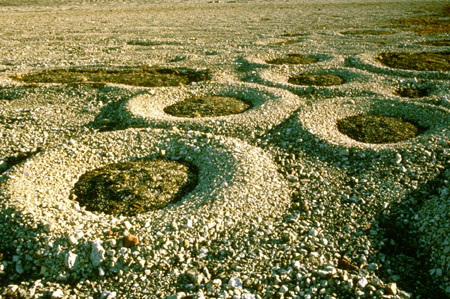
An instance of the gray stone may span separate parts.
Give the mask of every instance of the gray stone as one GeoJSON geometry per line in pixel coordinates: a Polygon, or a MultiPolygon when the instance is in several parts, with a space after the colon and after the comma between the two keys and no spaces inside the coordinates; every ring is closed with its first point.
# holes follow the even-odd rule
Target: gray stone
{"type": "Polygon", "coordinates": [[[94,240],[92,243],[92,247],[90,257],[90,259],[95,268],[96,267],[97,267],[104,261],[105,257],[105,249],[102,247],[101,242],[100,240],[94,240]]]}

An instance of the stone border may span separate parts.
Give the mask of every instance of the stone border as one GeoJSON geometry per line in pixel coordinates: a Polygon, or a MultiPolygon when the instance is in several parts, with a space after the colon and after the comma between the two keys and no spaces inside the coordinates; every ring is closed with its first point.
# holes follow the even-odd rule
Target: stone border
{"type": "Polygon", "coordinates": [[[343,66],[345,61],[343,56],[339,55],[335,55],[331,56],[326,54],[308,54],[298,53],[299,51],[289,51],[289,53],[282,53],[278,52],[274,53],[272,52],[256,56],[250,56],[244,57],[240,59],[244,64],[248,64],[252,65],[256,67],[267,68],[278,68],[283,69],[287,67],[297,69],[302,69],[306,67],[316,66],[315,67],[321,66],[322,67],[326,66],[331,67],[331,66],[338,67],[343,66]],[[287,56],[289,54],[301,54],[307,57],[320,59],[317,63],[308,64],[282,64],[280,65],[267,63],[266,60],[270,60],[287,56]]]}
{"type": "Polygon", "coordinates": [[[202,83],[191,86],[172,88],[160,88],[152,90],[149,94],[138,96],[124,103],[120,110],[121,121],[125,124],[133,127],[180,128],[207,132],[250,140],[274,126],[279,124],[285,119],[303,103],[301,99],[289,92],[252,84],[229,82],[231,83],[202,83]],[[239,114],[214,117],[189,118],[183,117],[176,117],[163,112],[164,108],[177,102],[185,100],[194,96],[204,96],[207,95],[214,95],[235,97],[249,101],[253,104],[252,108],[239,114]]]}
{"type": "Polygon", "coordinates": [[[365,93],[369,93],[376,88],[376,83],[380,80],[375,75],[362,71],[344,67],[334,68],[323,68],[310,66],[303,68],[300,70],[290,68],[282,70],[274,68],[263,70],[259,70],[254,73],[255,77],[253,78],[255,81],[268,86],[285,89],[302,96],[312,94],[326,97],[352,95],[360,95],[365,93]],[[289,83],[288,81],[289,77],[299,74],[306,74],[304,73],[319,74],[334,74],[340,76],[347,82],[343,84],[334,86],[303,86],[289,83]]]}
{"type": "Polygon", "coordinates": [[[380,53],[366,53],[350,57],[347,62],[354,67],[365,70],[375,73],[393,76],[397,76],[411,78],[435,79],[440,80],[450,80],[450,72],[430,71],[418,71],[412,70],[396,69],[385,66],[374,58],[380,53]]]}
{"type": "MultiPolygon", "coordinates": [[[[219,232],[232,228],[238,224],[241,229],[266,217],[281,217],[290,203],[288,185],[277,171],[277,167],[262,150],[235,139],[190,131],[182,133],[168,132],[164,130],[129,130],[106,133],[95,133],[80,140],[73,140],[33,157],[26,162],[14,167],[0,178],[2,183],[0,207],[2,211],[2,217],[23,217],[18,225],[0,224],[0,238],[8,237],[18,239],[30,233],[46,235],[44,242],[36,242],[29,251],[24,248],[18,254],[17,262],[22,267],[33,262],[38,249],[54,252],[53,242],[59,243],[68,252],[76,252],[83,266],[73,275],[86,275],[98,267],[98,263],[89,263],[89,248],[100,244],[108,250],[106,231],[116,231],[135,234],[152,254],[175,255],[179,243],[190,238],[215,238],[219,232]],[[142,158],[165,157],[171,159],[188,161],[199,169],[199,182],[195,189],[181,200],[162,209],[135,216],[117,216],[89,212],[70,199],[70,192],[80,176],[87,171],[112,163],[142,158]],[[173,242],[161,249],[157,241],[161,236],[173,242]],[[27,254],[34,258],[27,260],[27,254]]],[[[68,266],[58,253],[40,256],[40,264],[49,266],[49,276],[53,279],[66,270],[68,266]]]]}
{"type": "Polygon", "coordinates": [[[448,109],[426,104],[382,98],[377,98],[362,97],[358,98],[337,98],[324,101],[313,105],[303,110],[296,116],[300,127],[304,132],[319,143],[321,149],[325,149],[329,154],[346,156],[351,152],[358,154],[365,157],[375,157],[379,155],[388,154],[401,150],[406,150],[411,157],[418,157],[422,154],[424,150],[444,146],[450,137],[450,118],[448,109]],[[361,142],[354,140],[338,131],[336,124],[337,120],[351,116],[366,113],[381,114],[392,116],[401,117],[415,122],[424,127],[429,128],[426,132],[412,139],[403,142],[388,144],[370,144],[361,142]]]}

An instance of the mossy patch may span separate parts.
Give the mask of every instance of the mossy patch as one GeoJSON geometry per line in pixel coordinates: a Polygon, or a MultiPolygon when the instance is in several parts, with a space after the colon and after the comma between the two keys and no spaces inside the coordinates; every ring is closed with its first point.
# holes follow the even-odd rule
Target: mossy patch
{"type": "Polygon", "coordinates": [[[165,113],[178,117],[186,117],[190,118],[201,117],[211,117],[222,116],[241,113],[253,107],[251,102],[233,97],[221,96],[207,96],[203,97],[195,97],[182,101],[176,103],[163,109],[165,113]]]}
{"type": "Polygon", "coordinates": [[[400,118],[382,115],[376,115],[366,114],[364,115],[358,115],[349,117],[342,119],[337,122],[337,127],[340,132],[355,140],[366,143],[378,144],[395,143],[407,140],[415,137],[425,129],[409,121],[404,120],[400,118]]]}
{"type": "Polygon", "coordinates": [[[269,64],[283,65],[281,64],[311,64],[315,63],[319,61],[319,59],[314,57],[308,57],[301,54],[289,54],[285,57],[272,59],[273,60],[267,60],[265,61],[269,64]]]}
{"type": "Polygon", "coordinates": [[[177,201],[194,189],[198,181],[196,168],[188,164],[165,159],[150,159],[127,162],[115,163],[90,171],[82,175],[73,188],[71,197],[76,200],[89,211],[102,212],[107,214],[132,216],[150,211],[161,209],[172,203],[177,201]]]}
{"type": "Polygon", "coordinates": [[[75,84],[87,83],[91,84],[96,83],[112,83],[129,85],[134,86],[155,87],[166,86],[179,86],[201,81],[209,80],[211,76],[210,72],[206,70],[195,70],[183,68],[163,68],[144,66],[139,67],[131,67],[112,69],[90,68],[80,68],[58,69],[46,70],[42,72],[12,76],[11,79],[29,83],[52,83],[75,84]]]}
{"type": "Polygon", "coordinates": [[[441,7],[439,12],[437,13],[424,16],[415,17],[407,18],[402,18],[397,20],[393,20],[392,23],[407,26],[409,26],[405,28],[422,35],[430,35],[445,34],[450,32],[450,23],[448,19],[450,15],[450,5],[444,6],[446,7],[441,7]]]}
{"type": "Polygon", "coordinates": [[[345,80],[341,77],[337,75],[329,74],[300,74],[290,77],[288,80],[289,83],[297,85],[304,85],[325,86],[329,86],[340,85],[345,83],[345,80]]]}
{"type": "Polygon", "coordinates": [[[425,88],[413,88],[401,87],[403,88],[399,88],[394,91],[394,94],[402,97],[413,98],[421,98],[429,95],[429,89],[425,88]]]}
{"type": "Polygon", "coordinates": [[[376,59],[384,65],[393,68],[409,70],[426,71],[450,71],[450,52],[439,52],[405,53],[393,52],[391,53],[383,53],[379,55],[376,59]]]}

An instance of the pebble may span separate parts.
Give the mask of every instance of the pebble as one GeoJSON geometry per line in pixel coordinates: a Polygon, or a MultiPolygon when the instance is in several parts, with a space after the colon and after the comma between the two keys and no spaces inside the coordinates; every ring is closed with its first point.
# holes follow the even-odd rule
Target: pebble
{"type": "Polygon", "coordinates": [[[385,292],[388,295],[393,295],[393,296],[397,295],[397,284],[395,283],[389,283],[386,285],[385,292]]]}
{"type": "Polygon", "coordinates": [[[234,277],[229,280],[228,285],[232,288],[237,288],[239,289],[243,287],[243,284],[241,279],[239,278],[234,277]]]}
{"type": "Polygon", "coordinates": [[[130,248],[138,245],[139,244],[139,240],[137,236],[132,235],[128,235],[123,238],[123,244],[125,247],[130,248]]]}
{"type": "Polygon", "coordinates": [[[105,249],[102,247],[101,242],[100,240],[94,240],[91,244],[92,247],[90,255],[90,259],[94,267],[98,267],[105,259],[105,249]]]}

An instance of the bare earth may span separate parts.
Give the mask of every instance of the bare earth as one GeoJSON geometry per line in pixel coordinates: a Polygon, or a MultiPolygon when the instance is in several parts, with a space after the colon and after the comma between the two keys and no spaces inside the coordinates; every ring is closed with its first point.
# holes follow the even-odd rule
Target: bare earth
{"type": "Polygon", "coordinates": [[[246,0],[227,1],[179,0],[0,0],[0,298],[411,298],[450,298],[450,83],[450,1],[399,0],[395,1],[294,0],[278,1],[246,0]],[[349,130],[340,130],[344,119],[349,130]]]}

